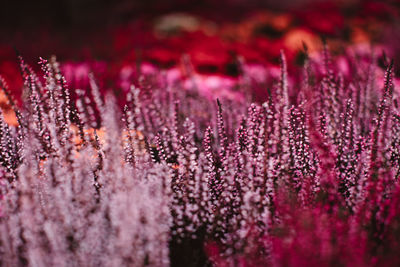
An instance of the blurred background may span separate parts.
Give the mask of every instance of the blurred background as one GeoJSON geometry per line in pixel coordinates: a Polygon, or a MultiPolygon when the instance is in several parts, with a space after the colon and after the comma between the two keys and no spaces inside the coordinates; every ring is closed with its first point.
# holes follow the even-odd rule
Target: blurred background
{"type": "Polygon", "coordinates": [[[85,75],[85,71],[94,71],[105,87],[115,87],[114,82],[128,76],[143,62],[148,62],[152,68],[170,69],[179,66],[182,62],[183,55],[187,55],[195,71],[200,74],[236,77],[240,72],[238,61],[265,66],[277,66],[280,49],[284,49],[291,67],[301,63],[304,42],[311,53],[321,49],[321,37],[326,39],[333,53],[339,54],[350,47],[373,49],[396,59],[400,59],[400,1],[381,1],[341,0],[333,1],[311,0],[199,0],[195,1],[183,0],[124,0],[118,1],[100,0],[18,1],[3,1],[0,11],[0,73],[8,83],[11,90],[18,95],[21,91],[22,83],[18,69],[17,53],[21,55],[35,68],[40,57],[48,58],[54,54],[65,67],[67,79],[70,83],[79,75],[85,75]]]}
{"type": "Polygon", "coordinates": [[[364,11],[366,5],[373,9],[377,7],[377,15],[383,15],[381,10],[376,5],[381,6],[385,5],[387,9],[399,8],[399,1],[395,0],[370,1],[358,0],[334,0],[330,1],[318,0],[220,0],[172,0],[168,1],[160,0],[118,0],[114,1],[106,0],[62,0],[56,1],[46,0],[36,1],[18,0],[14,1],[4,0],[0,12],[0,21],[3,29],[31,29],[35,27],[39,27],[48,26],[54,29],[81,27],[87,27],[111,25],[117,23],[122,23],[138,17],[156,16],[161,14],[173,12],[188,12],[221,20],[235,20],[239,19],[249,11],[257,9],[266,9],[285,12],[290,12],[295,9],[299,10],[325,3],[329,3],[339,7],[347,9],[348,12],[353,12],[364,11]]]}

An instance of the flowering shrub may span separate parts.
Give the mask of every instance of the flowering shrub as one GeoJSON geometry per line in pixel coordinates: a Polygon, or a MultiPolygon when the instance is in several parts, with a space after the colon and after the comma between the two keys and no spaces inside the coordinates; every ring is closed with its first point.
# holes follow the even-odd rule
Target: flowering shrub
{"type": "Polygon", "coordinates": [[[398,93],[394,88],[393,63],[387,62],[382,84],[377,82],[381,73],[374,57],[344,57],[348,72],[342,73],[325,49],[320,61],[307,57],[298,79],[288,76],[285,54],[281,51],[279,78],[273,82],[260,84],[243,68],[241,76],[232,86],[241,97],[225,97],[215,100],[201,94],[193,74],[186,72],[192,82],[190,87],[178,78],[172,83],[165,82],[165,75],[155,70],[141,75],[130,88],[122,109],[113,94],[107,93],[103,96],[93,75],[87,77],[89,90],[70,90],[54,58],[40,61],[43,78],[20,58],[20,65],[24,86],[23,105],[19,107],[11,97],[5,81],[1,80],[1,87],[17,119],[17,126],[11,126],[0,117],[1,208],[0,229],[0,262],[6,266],[208,266],[384,266],[400,264],[400,258],[397,251],[400,247],[400,187],[398,180],[400,169],[400,115],[398,111],[398,93]],[[252,102],[252,87],[263,88],[265,103],[252,102]]]}

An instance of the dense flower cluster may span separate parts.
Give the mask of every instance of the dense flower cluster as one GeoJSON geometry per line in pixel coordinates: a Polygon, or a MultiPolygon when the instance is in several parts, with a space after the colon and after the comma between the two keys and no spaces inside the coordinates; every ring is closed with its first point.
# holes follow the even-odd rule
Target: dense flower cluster
{"type": "Polygon", "coordinates": [[[20,66],[24,84],[23,106],[18,106],[12,98],[3,79],[0,85],[17,119],[16,126],[8,125],[0,115],[1,209],[0,228],[0,263],[6,266],[203,266],[212,265],[220,266],[383,266],[400,264],[398,253],[400,246],[400,185],[398,181],[400,170],[400,115],[398,111],[398,93],[394,87],[393,63],[385,61],[386,73],[381,72],[374,56],[342,56],[347,70],[338,69],[327,48],[317,59],[309,58],[305,47],[305,59],[300,78],[294,78],[288,74],[285,55],[281,50],[279,77],[270,83],[258,84],[243,66],[241,76],[232,87],[240,97],[224,97],[214,100],[199,93],[198,83],[190,70],[186,71],[191,87],[178,79],[170,83],[163,73],[156,70],[138,75],[120,107],[113,93],[102,94],[94,76],[87,77],[90,90],[70,90],[55,58],[39,61],[43,77],[37,74],[20,57],[20,66]],[[263,88],[265,102],[252,102],[251,90],[254,85],[263,88]]]}

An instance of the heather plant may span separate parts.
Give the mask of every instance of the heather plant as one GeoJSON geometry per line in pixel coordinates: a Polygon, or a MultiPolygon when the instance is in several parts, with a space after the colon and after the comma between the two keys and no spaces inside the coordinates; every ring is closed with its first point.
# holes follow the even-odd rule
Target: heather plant
{"type": "Polygon", "coordinates": [[[131,80],[132,86],[123,100],[110,93],[102,94],[94,74],[88,76],[89,88],[68,88],[56,58],[40,61],[42,75],[37,74],[20,57],[20,66],[25,90],[22,106],[16,105],[2,79],[0,84],[18,120],[18,127],[10,126],[0,117],[1,208],[0,229],[0,263],[5,266],[229,266],[384,266],[399,264],[400,187],[398,183],[400,156],[398,149],[400,122],[392,62],[387,62],[382,85],[375,79],[380,73],[374,56],[357,58],[345,54],[351,73],[342,73],[326,46],[318,60],[306,55],[303,69],[294,74],[288,73],[285,53],[280,54],[280,78],[266,84],[264,102],[250,101],[254,81],[244,68],[236,89],[248,97],[210,99],[199,94],[198,84],[186,89],[182,80],[169,84],[161,72],[142,74],[131,80]]]}

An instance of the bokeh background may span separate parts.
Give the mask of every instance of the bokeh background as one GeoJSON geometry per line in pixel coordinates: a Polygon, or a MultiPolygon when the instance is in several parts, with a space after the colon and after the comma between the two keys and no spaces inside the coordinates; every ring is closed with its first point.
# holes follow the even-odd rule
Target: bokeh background
{"type": "MultiPolygon", "coordinates": [[[[334,54],[338,54],[350,48],[374,50],[379,58],[384,54],[398,62],[400,58],[400,1],[365,1],[357,0],[343,1],[301,0],[222,0],[218,1],[206,0],[191,1],[187,0],[174,0],[170,1],[156,0],[125,0],[117,1],[95,0],[64,0],[56,1],[44,0],[42,1],[10,1],[3,3],[0,12],[0,74],[6,79],[12,92],[16,95],[21,95],[22,81],[19,74],[17,57],[18,53],[35,68],[40,57],[48,58],[54,54],[66,67],[66,78],[74,86],[85,86],[80,84],[73,84],[77,76],[85,75],[85,71],[93,71],[98,77],[103,86],[123,91],[125,87],[114,83],[123,76],[129,76],[143,62],[149,63],[152,68],[171,69],[180,65],[184,55],[188,55],[195,71],[201,74],[228,77],[235,77],[240,74],[238,60],[262,66],[277,65],[280,48],[286,52],[291,68],[301,63],[304,42],[311,53],[321,49],[321,38],[325,38],[334,54]]],[[[400,68],[395,68],[397,76],[400,68]]]]}

